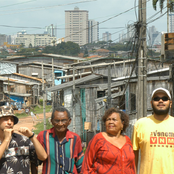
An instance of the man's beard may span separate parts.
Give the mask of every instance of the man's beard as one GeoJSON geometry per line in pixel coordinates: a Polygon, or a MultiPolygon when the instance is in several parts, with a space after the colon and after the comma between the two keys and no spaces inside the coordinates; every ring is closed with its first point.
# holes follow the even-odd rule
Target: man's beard
{"type": "Polygon", "coordinates": [[[159,110],[154,107],[153,102],[152,104],[153,112],[157,115],[167,115],[169,113],[170,105],[168,106],[169,107],[164,110],[159,110]]]}

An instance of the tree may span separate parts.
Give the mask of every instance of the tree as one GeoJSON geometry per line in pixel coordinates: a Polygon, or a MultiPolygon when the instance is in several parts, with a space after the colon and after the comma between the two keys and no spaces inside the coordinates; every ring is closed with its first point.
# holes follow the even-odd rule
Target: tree
{"type": "Polygon", "coordinates": [[[25,46],[24,42],[23,44],[22,42],[20,45],[20,48],[24,48],[25,46]]]}
{"type": "MultiPolygon", "coordinates": [[[[152,0],[153,6],[153,7],[156,11],[156,6],[158,1],[159,1],[160,5],[160,9],[162,12],[163,6],[163,4],[165,0],[156,0],[152,0]]],[[[167,0],[167,6],[170,10],[170,12],[174,12],[174,0],[167,0]]]]}
{"type": "Polygon", "coordinates": [[[30,42],[29,47],[30,48],[32,48],[32,44],[30,42]]]}
{"type": "Polygon", "coordinates": [[[43,53],[51,53],[64,55],[73,56],[77,56],[80,52],[80,48],[78,44],[76,43],[74,43],[70,41],[66,42],[63,42],[59,44],[56,45],[58,46],[46,46],[43,51],[43,53]]]}

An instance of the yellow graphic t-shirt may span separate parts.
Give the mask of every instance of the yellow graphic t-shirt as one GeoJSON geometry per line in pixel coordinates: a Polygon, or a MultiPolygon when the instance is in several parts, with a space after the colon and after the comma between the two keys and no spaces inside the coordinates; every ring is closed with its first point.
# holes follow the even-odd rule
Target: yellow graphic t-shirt
{"type": "Polygon", "coordinates": [[[170,116],[167,120],[161,121],[155,119],[153,115],[139,119],[135,124],[134,127],[133,137],[132,135],[133,150],[141,150],[141,157],[140,170],[139,174],[174,174],[174,118],[170,116]]]}

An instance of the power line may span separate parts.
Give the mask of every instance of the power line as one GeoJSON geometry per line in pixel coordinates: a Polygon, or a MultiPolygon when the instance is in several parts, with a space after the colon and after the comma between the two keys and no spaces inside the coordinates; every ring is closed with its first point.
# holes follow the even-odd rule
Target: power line
{"type": "Polygon", "coordinates": [[[63,6],[76,4],[88,2],[96,1],[98,0],[83,0],[81,1],[70,3],[58,5],[48,6],[43,7],[45,6],[41,7],[36,7],[32,8],[20,9],[10,10],[13,11],[19,11],[15,13],[12,13],[0,14],[0,16],[11,14],[16,14],[32,11],[45,10],[45,9],[58,7],[63,6]],[[22,10],[26,10],[27,11],[22,11],[22,10]]]}
{"type": "Polygon", "coordinates": [[[2,6],[0,6],[0,8],[3,8],[13,6],[27,3],[35,1],[38,1],[36,0],[29,0],[31,1],[22,2],[8,5],[2,6]]]}

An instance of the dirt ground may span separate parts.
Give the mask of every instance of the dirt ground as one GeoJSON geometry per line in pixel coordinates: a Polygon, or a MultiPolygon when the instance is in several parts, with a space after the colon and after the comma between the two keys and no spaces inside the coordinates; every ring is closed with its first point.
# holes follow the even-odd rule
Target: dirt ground
{"type": "MultiPolygon", "coordinates": [[[[37,119],[34,121],[33,122],[32,116],[28,116],[26,117],[20,118],[18,123],[14,126],[15,131],[16,130],[20,127],[27,127],[31,130],[33,130],[36,128],[34,126],[39,122],[43,121],[44,117],[43,114],[37,114],[37,118],[39,119],[37,119]]],[[[46,118],[50,118],[51,117],[51,113],[46,113],[46,118]]]]}
{"type": "MultiPolygon", "coordinates": [[[[35,128],[34,126],[39,122],[43,121],[44,117],[43,114],[37,114],[37,119],[34,121],[33,122],[32,116],[28,116],[26,117],[20,118],[18,123],[14,126],[15,131],[17,132],[16,129],[17,131],[19,127],[27,127],[31,130],[34,130],[35,128]]],[[[38,169],[38,174],[41,174],[42,170],[42,166],[39,166],[38,169]]],[[[46,118],[50,118],[51,117],[51,113],[46,113],[46,118]]]]}

